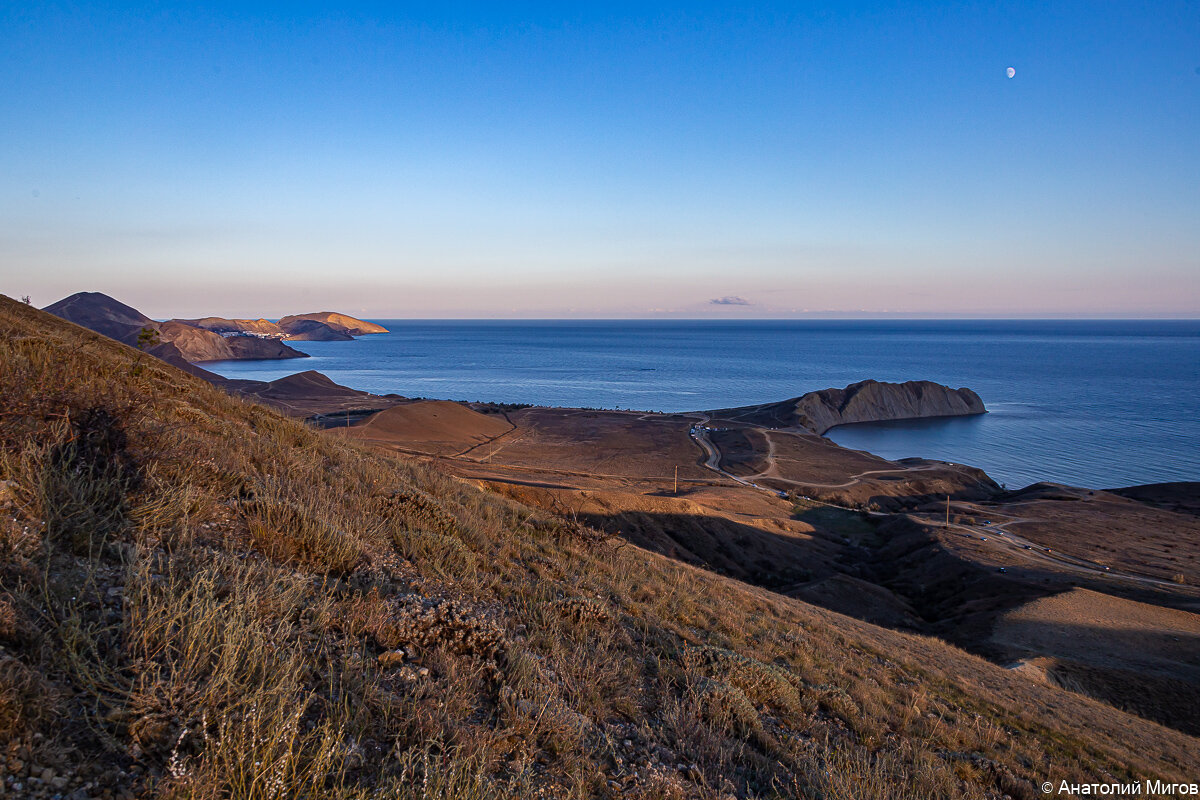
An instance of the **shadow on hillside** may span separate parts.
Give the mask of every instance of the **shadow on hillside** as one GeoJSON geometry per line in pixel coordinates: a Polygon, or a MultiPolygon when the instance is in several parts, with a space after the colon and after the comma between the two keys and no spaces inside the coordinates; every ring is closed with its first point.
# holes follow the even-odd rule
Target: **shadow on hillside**
{"type": "MultiPolygon", "coordinates": [[[[1036,645],[1028,649],[992,641],[996,624],[1005,614],[1027,603],[1087,585],[1089,581],[1034,567],[1004,574],[963,558],[946,549],[931,530],[903,516],[888,517],[881,525],[857,512],[817,507],[796,515],[817,529],[811,536],[778,534],[717,516],[629,511],[615,514],[579,514],[579,522],[622,537],[648,550],[884,627],[936,636],[1000,664],[1024,657],[1045,656],[1053,660],[1047,676],[1065,688],[1084,693],[1138,715],[1192,734],[1200,730],[1200,668],[1152,671],[1118,663],[1105,665],[1060,647],[1036,645]]],[[[1075,625],[1061,627],[1064,642],[1084,642],[1083,647],[1103,651],[1175,653],[1180,664],[1200,664],[1187,654],[1200,654],[1200,637],[1173,640],[1170,635],[1075,625]]],[[[1162,600],[1134,591],[1142,601],[1162,600]]]]}
{"type": "Polygon", "coordinates": [[[578,514],[578,521],[599,530],[618,535],[639,546],[675,559],[753,584],[776,590],[811,580],[815,574],[829,572],[830,553],[820,539],[783,536],[716,516],[628,511],[615,514],[578,514]]]}
{"type": "Polygon", "coordinates": [[[898,518],[881,526],[861,513],[829,508],[807,509],[796,516],[816,529],[809,536],[775,533],[718,516],[630,511],[611,514],[579,514],[578,521],[664,555],[736,579],[811,602],[875,624],[938,635],[969,648],[985,639],[996,616],[1022,604],[1072,586],[1041,587],[1034,581],[1015,581],[949,553],[926,529],[898,518]]]}
{"type": "Polygon", "coordinates": [[[1047,622],[1026,624],[1031,638],[1030,655],[1047,656],[1049,660],[1044,666],[1048,679],[1063,688],[1090,696],[1128,712],[1195,736],[1200,734],[1200,636],[1184,633],[1047,622]]]}

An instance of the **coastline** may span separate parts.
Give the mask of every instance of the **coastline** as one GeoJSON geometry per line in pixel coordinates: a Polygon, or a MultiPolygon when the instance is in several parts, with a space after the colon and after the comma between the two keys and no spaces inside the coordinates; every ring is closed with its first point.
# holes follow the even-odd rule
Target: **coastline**
{"type": "MultiPolygon", "coordinates": [[[[413,321],[385,323],[393,333],[348,343],[296,343],[313,357],[304,362],[337,382],[379,394],[568,407],[616,408],[671,413],[776,401],[810,388],[842,386],[865,377],[896,381],[919,377],[972,388],[987,399],[989,413],[975,423],[948,420],[946,430],[965,434],[952,443],[930,428],[906,450],[886,451],[888,457],[923,456],[979,466],[1010,487],[1048,480],[1092,488],[1200,479],[1200,422],[1192,412],[1196,376],[1169,365],[1200,360],[1200,323],[1052,322],[1029,321],[696,323],[671,321],[610,323],[413,321]],[[1114,380],[1097,381],[1097,374],[1115,374],[1114,380]]],[[[268,362],[208,366],[236,377],[267,378],[285,375],[294,365],[258,372],[268,362]]]]}

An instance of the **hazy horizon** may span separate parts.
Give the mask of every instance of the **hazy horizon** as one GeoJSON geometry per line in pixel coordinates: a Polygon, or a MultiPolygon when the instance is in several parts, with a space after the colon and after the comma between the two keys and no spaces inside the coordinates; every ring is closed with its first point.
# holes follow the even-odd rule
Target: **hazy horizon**
{"type": "MultiPolygon", "coordinates": [[[[130,306],[158,321],[212,317],[235,319],[266,319],[274,321],[291,314],[326,312],[343,313],[370,321],[484,322],[525,321],[531,322],[610,321],[682,321],[716,322],[725,321],[794,321],[815,320],[847,321],[898,320],[927,321],[1016,321],[1041,322],[1134,321],[1200,321],[1200,314],[1151,315],[1123,314],[1095,315],[1082,314],[1068,315],[1007,314],[1003,313],[963,315],[951,311],[940,313],[843,311],[802,311],[784,315],[757,315],[752,307],[740,308],[726,315],[689,314],[685,312],[664,312],[649,316],[605,316],[576,314],[557,316],[512,315],[506,316],[433,316],[426,314],[405,315],[384,313],[371,314],[365,309],[354,309],[351,304],[343,307],[325,306],[318,308],[312,305],[285,309],[277,313],[263,314],[252,308],[240,313],[224,313],[205,308],[193,314],[168,313],[156,305],[157,313],[152,313],[120,296],[93,289],[84,289],[80,292],[98,292],[130,306]]],[[[36,307],[44,307],[77,293],[72,293],[47,301],[29,296],[29,302],[36,307]]],[[[25,296],[8,295],[15,300],[25,296]]]]}
{"type": "Polygon", "coordinates": [[[0,291],[45,305],[77,291],[103,291],[153,317],[264,316],[329,309],[372,318],[472,319],[493,318],[582,319],[865,317],[966,318],[1196,318],[1200,308],[1200,17],[1190,3],[1059,3],[931,7],[910,3],[836,4],[800,11],[769,2],[750,12],[708,4],[609,4],[599,9],[561,9],[556,5],[403,7],[369,3],[352,12],[263,4],[193,7],[128,3],[0,8],[0,171],[0,291]]]}

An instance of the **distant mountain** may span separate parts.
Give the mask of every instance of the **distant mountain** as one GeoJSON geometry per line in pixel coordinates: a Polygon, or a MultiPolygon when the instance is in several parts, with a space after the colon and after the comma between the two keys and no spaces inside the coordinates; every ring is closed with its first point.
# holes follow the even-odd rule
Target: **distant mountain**
{"type": "Polygon", "coordinates": [[[260,360],[308,357],[303,353],[289,347],[277,339],[259,337],[272,334],[283,337],[283,332],[268,320],[229,320],[213,317],[196,320],[171,320],[161,323],[153,320],[135,309],[99,292],[79,292],[48,306],[44,310],[69,321],[132,346],[138,346],[138,336],[147,327],[157,333],[158,342],[146,349],[152,354],[169,361],[197,362],[223,360],[260,360]],[[222,337],[218,331],[245,332],[254,335],[222,337]]]}
{"type": "Polygon", "coordinates": [[[262,318],[256,320],[223,318],[219,317],[206,317],[194,319],[178,319],[173,321],[219,333],[241,333],[282,337],[285,333],[277,324],[262,318]]]}
{"type": "Polygon", "coordinates": [[[301,319],[287,319],[286,322],[282,321],[279,326],[287,335],[287,339],[297,341],[344,341],[354,339],[352,335],[318,320],[305,318],[301,319]]]}
{"type": "Polygon", "coordinates": [[[351,336],[355,336],[379,333],[388,333],[387,329],[379,325],[336,312],[315,312],[306,314],[285,316],[279,320],[279,326],[286,330],[288,326],[303,320],[314,320],[351,336]]]}

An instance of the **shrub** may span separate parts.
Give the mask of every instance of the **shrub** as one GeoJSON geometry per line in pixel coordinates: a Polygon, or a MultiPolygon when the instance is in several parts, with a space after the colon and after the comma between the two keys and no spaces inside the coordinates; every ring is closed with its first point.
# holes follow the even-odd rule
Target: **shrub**
{"type": "Polygon", "coordinates": [[[364,551],[359,537],[351,534],[347,520],[338,515],[335,507],[319,506],[282,496],[279,492],[268,488],[243,505],[250,534],[256,545],[273,558],[288,563],[294,563],[321,573],[334,574],[348,574],[364,560],[364,551]]]}

